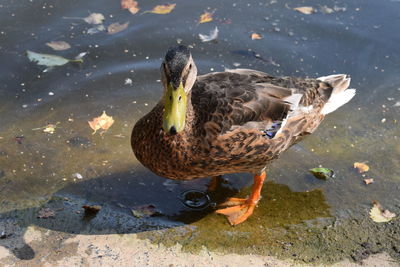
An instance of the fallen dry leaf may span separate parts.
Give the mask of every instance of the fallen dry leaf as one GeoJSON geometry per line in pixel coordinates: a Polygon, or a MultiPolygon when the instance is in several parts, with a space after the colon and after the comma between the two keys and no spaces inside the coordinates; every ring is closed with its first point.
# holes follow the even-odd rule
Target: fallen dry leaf
{"type": "Polygon", "coordinates": [[[71,48],[70,44],[64,41],[54,41],[46,43],[46,45],[52,48],[52,49],[57,51],[66,50],[70,48],[71,48]]]}
{"type": "Polygon", "coordinates": [[[340,7],[335,5],[333,8],[327,7],[329,6],[323,5],[325,6],[320,6],[320,10],[324,13],[326,14],[330,14],[334,12],[338,12],[341,11],[343,12],[347,10],[347,8],[345,7],[340,7]]]}
{"type": "Polygon", "coordinates": [[[95,24],[93,25],[102,24],[102,21],[105,19],[103,14],[99,13],[91,13],[90,15],[84,18],[84,21],[90,24],[95,24]]]}
{"type": "Polygon", "coordinates": [[[163,5],[159,5],[155,6],[152,10],[143,12],[142,14],[146,13],[163,14],[167,14],[169,13],[175,8],[176,4],[167,4],[163,5]]]}
{"type": "Polygon", "coordinates": [[[160,213],[156,208],[154,205],[150,204],[146,205],[143,205],[134,207],[131,209],[133,216],[138,217],[136,218],[148,217],[153,216],[161,214],[160,213]]]}
{"type": "Polygon", "coordinates": [[[97,130],[102,129],[105,131],[111,127],[114,122],[114,119],[110,116],[107,115],[105,111],[102,112],[104,113],[100,116],[95,118],[94,117],[92,121],[88,121],[90,127],[95,131],[91,134],[95,134],[97,130]]]}
{"type": "Polygon", "coordinates": [[[363,173],[368,171],[369,170],[369,166],[367,164],[359,162],[355,162],[353,165],[353,167],[357,169],[359,173],[363,173]]]}
{"type": "Polygon", "coordinates": [[[262,35],[261,35],[257,33],[252,33],[251,35],[251,39],[254,40],[258,40],[263,38],[262,35]]]}
{"type": "Polygon", "coordinates": [[[206,12],[204,13],[200,16],[199,21],[198,23],[201,24],[199,23],[204,23],[211,22],[213,19],[213,13],[210,12],[206,12]]]}
{"type": "Polygon", "coordinates": [[[43,130],[43,132],[44,132],[52,134],[55,132],[56,125],[52,124],[48,124],[43,130]]]}
{"type": "Polygon", "coordinates": [[[117,23],[110,24],[107,29],[108,34],[114,34],[120,32],[124,30],[129,26],[129,22],[127,22],[123,24],[121,24],[117,22],[117,23]]]}
{"type": "Polygon", "coordinates": [[[55,217],[55,212],[49,208],[41,208],[43,209],[39,210],[37,217],[40,218],[46,219],[51,217],[55,217]]]}
{"type": "Polygon", "coordinates": [[[364,179],[365,184],[367,185],[373,183],[374,183],[374,179],[370,178],[366,178],[368,179],[364,179]]]}
{"type": "Polygon", "coordinates": [[[127,77],[124,81],[124,85],[132,85],[133,83],[132,79],[128,78],[127,77]]]}
{"type": "Polygon", "coordinates": [[[88,16],[84,18],[78,17],[61,17],[64,19],[80,20],[84,20],[87,23],[95,25],[102,24],[102,23],[105,18],[103,14],[99,13],[92,13],[88,16]]]}
{"type": "Polygon", "coordinates": [[[331,8],[325,5],[324,6],[320,6],[320,10],[324,13],[326,14],[330,14],[334,12],[335,11],[331,8]]]}
{"type": "Polygon", "coordinates": [[[314,8],[309,6],[302,6],[304,7],[300,7],[292,8],[295,10],[304,14],[308,14],[307,15],[311,14],[315,12],[314,8]]]}
{"type": "Polygon", "coordinates": [[[374,201],[373,206],[370,211],[370,218],[374,221],[378,223],[391,221],[395,216],[396,218],[396,214],[391,212],[388,210],[384,210],[378,202],[374,201]]]}
{"type": "Polygon", "coordinates": [[[122,10],[123,9],[128,9],[132,14],[136,14],[140,9],[138,6],[138,2],[137,2],[133,0],[122,0],[121,3],[122,10]]]}
{"type": "Polygon", "coordinates": [[[88,34],[92,35],[100,32],[105,30],[106,29],[103,24],[99,24],[101,25],[96,25],[96,26],[91,28],[87,30],[87,34],[88,34]]]}
{"type": "Polygon", "coordinates": [[[214,30],[211,30],[209,35],[203,34],[198,34],[198,35],[202,42],[208,42],[216,39],[218,36],[219,31],[217,27],[215,27],[214,30]]]}
{"type": "Polygon", "coordinates": [[[91,13],[90,15],[84,18],[83,18],[85,22],[95,25],[102,24],[102,23],[105,18],[103,14],[99,13],[91,13]]]}

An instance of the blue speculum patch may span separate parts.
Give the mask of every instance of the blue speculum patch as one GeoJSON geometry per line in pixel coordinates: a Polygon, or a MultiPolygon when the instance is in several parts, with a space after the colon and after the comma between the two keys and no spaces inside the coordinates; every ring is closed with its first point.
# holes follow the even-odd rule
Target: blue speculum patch
{"type": "Polygon", "coordinates": [[[270,128],[266,130],[261,131],[263,132],[263,136],[265,136],[269,138],[270,139],[274,138],[276,134],[279,130],[281,128],[282,122],[280,121],[278,122],[274,122],[270,128]]]}

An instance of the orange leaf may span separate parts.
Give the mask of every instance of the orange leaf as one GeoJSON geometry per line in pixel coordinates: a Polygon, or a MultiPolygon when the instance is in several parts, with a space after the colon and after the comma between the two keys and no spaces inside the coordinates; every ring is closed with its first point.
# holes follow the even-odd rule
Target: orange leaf
{"type": "Polygon", "coordinates": [[[95,118],[94,117],[92,121],[88,121],[89,125],[94,131],[92,134],[95,134],[97,130],[102,129],[105,131],[109,128],[111,127],[114,122],[113,118],[112,117],[107,115],[105,111],[102,112],[104,113],[100,116],[95,118]]]}
{"type": "Polygon", "coordinates": [[[136,14],[140,9],[138,6],[138,2],[137,2],[133,0],[121,0],[121,5],[122,9],[128,9],[132,14],[136,14]]]}
{"type": "Polygon", "coordinates": [[[176,4],[167,4],[163,5],[159,5],[155,6],[152,10],[143,12],[142,14],[146,13],[163,14],[167,14],[169,13],[175,8],[176,4]]]}
{"type": "Polygon", "coordinates": [[[262,35],[261,35],[257,33],[252,33],[251,38],[253,40],[258,40],[263,38],[262,35]]]}
{"type": "Polygon", "coordinates": [[[358,162],[355,162],[353,166],[355,167],[353,168],[357,168],[358,172],[361,173],[367,172],[369,170],[369,166],[367,164],[358,162]]]}
{"type": "Polygon", "coordinates": [[[213,20],[213,13],[207,12],[205,12],[205,13],[201,15],[198,23],[204,23],[209,22],[213,20]]]}

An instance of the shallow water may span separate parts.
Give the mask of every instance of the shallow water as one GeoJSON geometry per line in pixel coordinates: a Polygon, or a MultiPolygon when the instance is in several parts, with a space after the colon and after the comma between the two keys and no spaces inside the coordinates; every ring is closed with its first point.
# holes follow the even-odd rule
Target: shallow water
{"type": "MultiPolygon", "coordinates": [[[[166,49],[178,42],[190,46],[200,74],[234,67],[251,68],[274,74],[315,77],[335,73],[348,73],[352,78],[351,87],[357,88],[357,95],[352,101],[329,116],[312,136],[292,148],[271,165],[260,206],[244,227],[251,237],[257,235],[256,226],[271,229],[301,224],[299,231],[309,231],[308,220],[367,218],[372,201],[376,200],[390,210],[400,214],[400,150],[398,121],[400,94],[399,57],[400,53],[398,29],[400,22],[400,1],[277,1],[176,1],[176,8],[168,15],[144,14],[131,15],[127,10],[121,10],[118,1],[15,1],[5,0],[0,3],[0,52],[2,59],[0,66],[0,209],[3,219],[18,215],[25,225],[33,224],[70,233],[88,232],[73,215],[62,224],[51,226],[34,218],[38,207],[65,198],[74,203],[70,209],[80,209],[80,204],[99,204],[110,209],[109,217],[92,223],[107,231],[135,232],[192,223],[199,236],[210,231],[206,226],[211,221],[226,231],[236,231],[229,228],[224,218],[210,213],[212,209],[192,210],[181,203],[181,194],[187,190],[206,191],[208,179],[189,182],[172,182],[156,176],[138,164],[130,148],[130,132],[135,122],[158,102],[161,92],[159,66],[166,49]],[[72,58],[82,52],[88,52],[83,64],[68,64],[45,72],[25,56],[26,50],[72,58]],[[79,19],[69,19],[64,17],[85,17],[91,12],[103,13],[106,18],[103,24],[130,22],[128,29],[113,35],[104,32],[90,35],[86,31],[93,26],[79,19]],[[87,122],[104,111],[115,118],[115,124],[103,135],[93,134],[87,122]],[[164,215],[154,220],[138,220],[132,217],[130,210],[133,206],[153,203],[164,215]],[[336,176],[326,182],[314,178],[307,170],[320,165],[334,169],[336,176]],[[216,25],[220,32],[217,42],[201,43],[197,33],[208,34],[216,25]],[[54,51],[44,43],[55,40],[67,41],[73,47],[64,51],[54,51]],[[364,177],[353,169],[353,162],[367,162],[371,169],[364,177]],[[319,12],[309,15],[297,13],[290,8],[304,5],[312,6],[319,12]],[[197,24],[199,15],[208,10],[215,11],[213,22],[197,24]],[[32,129],[43,127],[49,123],[59,123],[53,135],[32,129]],[[322,6],[346,8],[327,15],[320,10],[322,6]],[[250,40],[251,32],[263,34],[263,40],[250,40]],[[375,183],[366,186],[362,178],[374,178],[375,183]],[[114,210],[120,212],[123,219],[110,216],[114,210]],[[76,178],[76,173],[82,174],[83,179],[76,178]],[[133,84],[124,84],[128,77],[133,84]],[[134,226],[128,229],[132,219],[134,226]]],[[[211,197],[211,202],[218,202],[242,189],[248,194],[252,179],[247,173],[225,176],[225,181],[211,197]]],[[[148,10],[160,3],[139,1],[141,11],[148,10]]],[[[219,241],[215,239],[210,247],[217,249],[219,241]]],[[[217,233],[213,236],[226,240],[217,233]]],[[[249,244],[238,244],[244,248],[249,244]]]]}

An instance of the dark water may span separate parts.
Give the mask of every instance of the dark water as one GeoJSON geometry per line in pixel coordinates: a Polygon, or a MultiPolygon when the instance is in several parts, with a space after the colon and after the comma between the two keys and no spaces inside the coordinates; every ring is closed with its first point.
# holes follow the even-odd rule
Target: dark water
{"type": "MultiPolygon", "coordinates": [[[[225,218],[190,209],[180,202],[181,194],[187,190],[206,191],[208,180],[175,183],[156,176],[138,164],[130,148],[129,139],[133,124],[157,103],[161,94],[159,66],[167,48],[178,43],[189,45],[200,74],[237,66],[265,71],[272,74],[315,77],[336,73],[348,73],[352,78],[351,88],[357,88],[357,95],[351,102],[327,117],[315,134],[286,153],[270,167],[264,198],[248,225],[261,224],[268,227],[296,224],[313,219],[367,217],[372,200],[377,200],[386,208],[400,214],[400,145],[399,138],[400,86],[400,38],[398,31],[400,24],[400,1],[263,1],[175,1],[177,7],[169,14],[132,14],[120,8],[118,1],[53,1],[3,0],[0,4],[0,191],[0,211],[5,219],[19,209],[25,225],[34,224],[71,233],[85,232],[74,216],[59,226],[49,226],[34,218],[36,209],[55,196],[68,197],[78,210],[80,203],[100,204],[122,214],[123,219],[104,219],[99,225],[119,232],[129,232],[130,208],[142,204],[154,204],[163,214],[158,222],[140,221],[141,229],[135,218],[136,233],[154,227],[197,222],[200,230],[202,218],[216,220],[227,229],[225,218]],[[70,63],[47,71],[26,59],[25,50],[73,58],[81,52],[88,52],[82,65],[70,63]],[[93,26],[79,19],[69,19],[64,17],[87,17],[91,12],[102,13],[105,17],[104,24],[131,22],[126,30],[112,35],[105,32],[89,35],[86,31],[93,26]],[[104,111],[115,119],[114,125],[103,135],[93,134],[87,122],[104,111]],[[307,170],[320,165],[334,169],[336,177],[326,181],[316,180],[307,170]],[[220,31],[216,42],[201,43],[198,33],[208,34],[216,25],[220,31]],[[45,43],[63,40],[73,47],[64,51],[53,51],[45,43]],[[371,169],[364,177],[353,170],[353,162],[367,162],[371,169]],[[214,21],[198,25],[197,19],[204,11],[214,11],[214,21]],[[305,16],[291,9],[299,6],[313,6],[318,12],[305,16]],[[57,124],[54,135],[31,129],[43,127],[50,123],[57,124]],[[251,32],[262,34],[263,40],[250,40],[251,32]],[[324,6],[341,9],[329,14],[322,12],[324,6]],[[362,178],[374,178],[375,184],[365,186],[362,178]],[[291,209],[298,215],[282,215],[281,211],[291,209]],[[125,84],[125,79],[131,79],[133,84],[125,84]],[[299,198],[304,200],[299,212],[299,198]],[[83,179],[76,178],[76,173],[82,174],[83,179]]],[[[248,174],[225,176],[226,180],[211,197],[212,202],[220,201],[253,182],[248,174]]],[[[164,2],[138,1],[142,12],[164,2]]]]}

